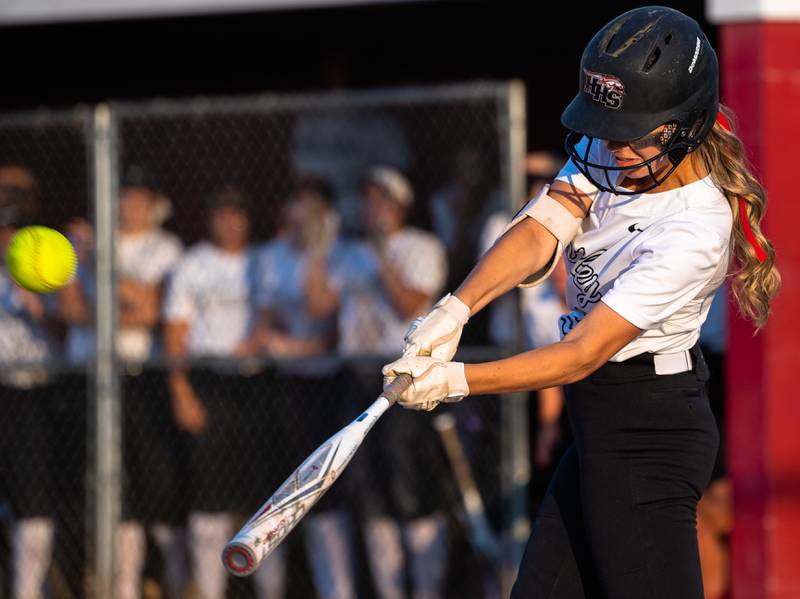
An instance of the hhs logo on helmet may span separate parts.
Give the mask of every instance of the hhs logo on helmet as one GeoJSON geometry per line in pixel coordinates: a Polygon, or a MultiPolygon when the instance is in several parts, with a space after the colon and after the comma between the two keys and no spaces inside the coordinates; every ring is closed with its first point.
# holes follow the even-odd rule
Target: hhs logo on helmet
{"type": "Polygon", "coordinates": [[[625,87],[619,78],[610,75],[594,72],[584,68],[586,79],[583,91],[589,94],[593,100],[598,102],[607,108],[617,110],[621,108],[623,98],[625,94],[625,87]]]}

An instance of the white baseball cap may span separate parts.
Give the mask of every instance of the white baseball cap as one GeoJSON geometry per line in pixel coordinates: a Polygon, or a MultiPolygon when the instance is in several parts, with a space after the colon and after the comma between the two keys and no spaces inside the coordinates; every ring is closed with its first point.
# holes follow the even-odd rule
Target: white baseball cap
{"type": "Polygon", "coordinates": [[[408,179],[401,171],[396,168],[388,166],[374,166],[369,169],[364,178],[364,183],[376,185],[383,190],[399,204],[404,207],[410,207],[414,201],[414,194],[410,183],[408,179]]]}

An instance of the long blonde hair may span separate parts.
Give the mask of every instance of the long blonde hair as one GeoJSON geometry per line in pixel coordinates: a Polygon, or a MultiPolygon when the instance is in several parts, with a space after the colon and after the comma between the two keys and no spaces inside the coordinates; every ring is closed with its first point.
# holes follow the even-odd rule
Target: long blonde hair
{"type": "MultiPolygon", "coordinates": [[[[732,129],[727,129],[720,122],[716,122],[711,131],[696,151],[698,156],[716,184],[724,193],[729,202],[733,217],[732,243],[733,247],[733,265],[730,273],[731,289],[743,316],[750,319],[759,331],[765,324],[770,312],[770,302],[780,288],[781,278],[775,266],[775,254],[773,246],[761,231],[760,224],[764,216],[767,200],[764,188],[752,173],[745,157],[743,144],[732,129]],[[760,261],[756,250],[746,237],[740,217],[740,207],[739,198],[743,198],[746,208],[746,216],[754,238],[764,253],[760,261]]],[[[732,124],[732,113],[727,107],[720,105],[720,110],[728,122],[732,124]]]]}

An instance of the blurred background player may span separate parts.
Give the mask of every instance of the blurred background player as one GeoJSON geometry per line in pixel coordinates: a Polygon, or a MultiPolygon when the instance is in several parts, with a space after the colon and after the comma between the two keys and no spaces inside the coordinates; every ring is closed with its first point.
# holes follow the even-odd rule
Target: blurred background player
{"type": "MultiPolygon", "coordinates": [[[[13,520],[11,536],[11,599],[40,599],[44,597],[43,586],[51,560],[54,530],[51,480],[53,472],[51,456],[51,395],[49,367],[43,366],[54,358],[54,341],[49,329],[53,321],[53,307],[49,297],[35,294],[18,287],[7,273],[4,260],[0,266],[0,415],[0,495],[8,504],[13,520]]],[[[34,223],[37,207],[37,186],[33,175],[27,168],[17,165],[1,165],[0,170],[0,250],[4,255],[10,239],[19,227],[34,223]]]]}
{"type": "MultiPolygon", "coordinates": [[[[169,213],[169,204],[145,169],[131,164],[126,170],[120,189],[118,230],[116,256],[119,329],[117,339],[117,354],[123,366],[122,395],[123,462],[125,466],[123,516],[115,534],[116,552],[115,596],[121,599],[138,599],[141,595],[146,546],[146,524],[165,562],[165,582],[170,597],[177,597],[186,584],[185,549],[176,508],[180,503],[177,439],[170,413],[163,374],[151,364],[160,354],[158,327],[160,323],[162,286],[181,255],[182,247],[177,237],[160,227],[169,213]]],[[[95,337],[92,321],[95,287],[91,263],[91,229],[87,222],[77,221],[71,225],[72,238],[78,242],[80,261],[78,277],[61,292],[61,315],[68,325],[67,354],[71,363],[88,364],[94,355],[95,337]]]]}
{"type": "Polygon", "coordinates": [[[254,323],[255,253],[249,245],[250,223],[247,198],[236,189],[226,188],[210,196],[208,207],[210,239],[190,247],[178,264],[169,285],[164,308],[166,350],[173,366],[169,374],[169,385],[176,424],[191,435],[189,467],[191,504],[188,522],[188,536],[193,576],[200,599],[224,599],[227,576],[219,556],[234,531],[233,510],[245,512],[242,498],[243,476],[234,464],[248,451],[242,431],[249,430],[247,413],[252,385],[240,375],[235,358],[243,357],[254,323]]]}
{"type": "MultiPolygon", "coordinates": [[[[309,304],[313,312],[321,316],[339,313],[339,352],[344,358],[396,356],[400,350],[397,344],[411,320],[431,305],[445,283],[447,269],[444,248],[432,234],[407,225],[407,215],[414,201],[413,190],[407,178],[395,167],[377,166],[368,170],[362,179],[362,215],[367,241],[352,244],[345,250],[331,257],[327,264],[320,257],[309,269],[309,304]]],[[[364,513],[367,554],[378,597],[388,599],[405,598],[406,547],[414,598],[435,599],[442,594],[447,558],[446,528],[442,514],[439,481],[431,480],[430,471],[444,466],[438,440],[429,421],[421,422],[418,414],[408,420],[401,409],[390,413],[376,425],[380,430],[365,442],[371,446],[358,454],[350,468],[353,480],[364,476],[364,483],[357,483],[360,507],[364,513]],[[375,475],[385,479],[376,484],[375,475]]],[[[366,376],[357,370],[351,374],[357,386],[351,397],[360,406],[380,393],[381,383],[375,375],[375,365],[370,361],[366,376]]]]}
{"type": "MultiPolygon", "coordinates": [[[[332,251],[341,250],[337,242],[339,218],[335,208],[332,188],[323,179],[307,177],[297,183],[286,201],[279,234],[259,250],[257,303],[258,317],[255,339],[259,349],[277,361],[277,380],[271,383],[281,391],[260,397],[257,415],[265,422],[283,422],[287,436],[284,442],[277,441],[274,434],[256,436],[265,440],[259,447],[265,454],[256,459],[268,479],[256,485],[261,489],[276,489],[295,465],[300,463],[326,438],[335,433],[342,424],[341,403],[346,396],[340,392],[339,361],[334,354],[336,343],[336,314],[316,318],[310,314],[306,283],[309,261],[327,259],[332,251]],[[304,421],[301,431],[296,426],[298,413],[314,414],[314,418],[304,421]]],[[[341,496],[344,487],[335,486],[303,521],[308,555],[317,595],[322,599],[355,599],[356,594],[350,521],[341,496]]],[[[270,592],[261,599],[273,599],[284,596],[286,544],[282,544],[254,574],[270,592]]]]}

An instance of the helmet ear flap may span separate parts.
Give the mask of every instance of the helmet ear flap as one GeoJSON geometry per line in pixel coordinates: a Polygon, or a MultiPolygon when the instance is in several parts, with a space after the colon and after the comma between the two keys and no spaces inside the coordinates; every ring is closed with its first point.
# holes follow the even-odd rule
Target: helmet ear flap
{"type": "Polygon", "coordinates": [[[688,132],[685,140],[689,147],[690,152],[695,150],[705,138],[712,128],[716,119],[716,113],[708,110],[703,110],[694,123],[688,132]]]}

